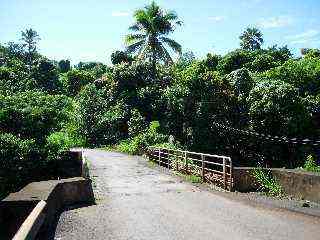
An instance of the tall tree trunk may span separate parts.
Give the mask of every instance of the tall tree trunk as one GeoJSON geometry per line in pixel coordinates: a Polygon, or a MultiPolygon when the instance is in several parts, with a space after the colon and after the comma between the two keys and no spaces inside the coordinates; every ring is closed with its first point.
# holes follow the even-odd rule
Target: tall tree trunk
{"type": "Polygon", "coordinates": [[[156,51],[154,46],[152,49],[152,75],[154,82],[156,79],[156,51]]]}
{"type": "Polygon", "coordinates": [[[31,73],[32,67],[32,54],[33,54],[31,50],[31,46],[29,44],[28,49],[28,63],[29,67],[28,65],[29,71],[29,75],[31,73]]]}

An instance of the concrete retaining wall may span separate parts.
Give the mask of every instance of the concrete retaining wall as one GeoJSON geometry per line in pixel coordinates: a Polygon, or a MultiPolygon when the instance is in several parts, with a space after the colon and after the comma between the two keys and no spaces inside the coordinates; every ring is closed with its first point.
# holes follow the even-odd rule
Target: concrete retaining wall
{"type": "Polygon", "coordinates": [[[296,170],[274,169],[272,173],[276,180],[277,179],[286,194],[291,195],[295,197],[300,199],[304,199],[320,203],[320,175],[315,173],[307,172],[296,170]]]}
{"type": "MultiPolygon", "coordinates": [[[[29,184],[19,192],[11,194],[0,203],[1,215],[3,222],[1,226],[3,236],[0,236],[0,239],[11,239],[17,232],[21,226],[40,201],[44,201],[46,205],[42,212],[45,217],[41,226],[41,230],[45,231],[50,224],[54,221],[57,212],[65,206],[80,203],[94,203],[94,197],[91,185],[91,180],[80,177],[73,178],[58,180],[54,180],[38,182],[34,182],[29,184]]],[[[37,234],[33,233],[28,233],[33,236],[37,234]]],[[[32,226],[29,222],[27,225],[32,226]]],[[[33,231],[38,230],[36,227],[33,231]]]]}
{"type": "MultiPolygon", "coordinates": [[[[292,196],[299,199],[304,199],[320,203],[320,174],[302,171],[303,170],[287,169],[280,169],[269,169],[272,175],[279,183],[282,187],[285,194],[292,196]]],[[[241,192],[256,191],[259,187],[259,185],[254,178],[251,173],[254,168],[246,167],[234,167],[234,189],[241,192]]]]}
{"type": "Polygon", "coordinates": [[[86,159],[84,155],[82,150],[80,149],[73,149],[70,151],[70,155],[71,153],[73,159],[75,159],[78,165],[79,171],[79,175],[77,175],[85,178],[89,178],[90,176],[89,172],[89,168],[88,164],[89,164],[86,159]]]}
{"type": "Polygon", "coordinates": [[[30,183],[18,192],[12,193],[6,198],[0,202],[0,239],[4,240],[13,238],[17,240],[24,239],[33,239],[37,234],[39,235],[38,231],[43,234],[54,221],[57,214],[63,207],[79,203],[94,204],[94,196],[90,179],[89,178],[89,169],[81,150],[74,150],[70,152],[71,159],[71,163],[65,163],[62,167],[63,176],[72,176],[76,175],[84,177],[77,177],[58,180],[50,180],[30,183]]]}

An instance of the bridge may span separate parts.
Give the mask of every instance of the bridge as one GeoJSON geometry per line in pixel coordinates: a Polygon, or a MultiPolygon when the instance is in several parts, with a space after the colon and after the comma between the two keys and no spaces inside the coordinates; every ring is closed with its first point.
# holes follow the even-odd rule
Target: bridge
{"type": "Polygon", "coordinates": [[[84,154],[89,163],[89,169],[92,180],[96,201],[95,205],[74,207],[67,209],[61,214],[56,226],[53,226],[51,239],[60,240],[86,240],[90,239],[105,240],[109,239],[116,240],[124,239],[137,240],[198,239],[240,239],[278,239],[320,239],[319,218],[314,217],[303,214],[272,207],[265,204],[257,204],[251,199],[238,198],[236,193],[232,194],[223,191],[211,190],[206,185],[189,183],[174,175],[164,168],[151,164],[141,157],[129,156],[124,154],[99,150],[86,150],[84,154]]]}

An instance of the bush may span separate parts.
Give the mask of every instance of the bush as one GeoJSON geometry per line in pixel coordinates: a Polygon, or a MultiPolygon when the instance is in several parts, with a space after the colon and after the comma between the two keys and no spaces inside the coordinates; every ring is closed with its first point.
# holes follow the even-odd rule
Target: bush
{"type": "Polygon", "coordinates": [[[113,64],[116,65],[114,64],[128,63],[130,64],[134,60],[132,56],[125,52],[121,51],[116,51],[111,54],[111,60],[112,64],[113,64]]]}
{"type": "Polygon", "coordinates": [[[39,154],[34,140],[24,140],[20,138],[9,133],[0,133],[0,167],[1,165],[0,174],[0,200],[6,194],[11,191],[15,191],[24,184],[25,180],[29,178],[32,171],[40,166],[42,162],[36,161],[39,160],[39,154]]]}
{"type": "Polygon", "coordinates": [[[26,90],[30,88],[30,79],[28,79],[26,72],[21,71],[18,67],[14,66],[12,67],[0,67],[0,92],[9,92],[9,93],[26,90]]]}
{"type": "Polygon", "coordinates": [[[250,94],[249,93],[254,86],[254,82],[250,75],[248,70],[246,68],[242,68],[232,72],[226,76],[227,80],[230,82],[233,87],[236,94],[240,97],[246,97],[250,94]]]}
{"type": "Polygon", "coordinates": [[[297,89],[291,84],[281,81],[274,81],[270,80],[268,81],[260,81],[251,91],[248,99],[249,109],[249,113],[251,120],[253,130],[254,129],[261,133],[265,133],[278,136],[298,136],[312,134],[312,123],[310,114],[308,110],[308,105],[305,104],[303,99],[299,95],[297,89]]]}
{"type": "Polygon", "coordinates": [[[167,147],[169,144],[173,145],[173,143],[168,143],[169,139],[169,136],[159,133],[159,131],[160,125],[158,121],[154,121],[150,123],[149,127],[145,132],[141,133],[134,137],[133,138],[122,141],[116,147],[117,150],[123,152],[134,155],[139,154],[144,154],[149,146],[153,146],[157,145],[158,146],[166,144],[167,147]]]}
{"type": "Polygon", "coordinates": [[[253,169],[252,174],[253,176],[260,185],[262,191],[264,191],[268,194],[274,196],[279,196],[281,195],[283,191],[281,186],[279,184],[272,176],[270,171],[263,169],[260,167],[253,169]]]}
{"type": "Polygon", "coordinates": [[[43,92],[31,91],[19,93],[8,96],[0,95],[0,130],[4,132],[9,132],[13,134],[21,136],[21,138],[30,138],[35,139],[38,143],[44,141],[47,135],[54,131],[60,130],[65,123],[69,121],[69,116],[72,109],[72,102],[68,97],[61,95],[49,95],[43,92]]]}
{"type": "Polygon", "coordinates": [[[58,131],[60,132],[55,132],[51,134],[47,137],[46,142],[45,148],[47,149],[48,153],[48,159],[49,161],[53,161],[59,158],[62,152],[70,150],[70,148],[83,146],[85,145],[84,140],[80,138],[76,138],[69,133],[68,133],[64,131],[58,131]]]}
{"type": "Polygon", "coordinates": [[[320,172],[320,166],[318,165],[317,164],[314,157],[312,155],[308,155],[305,163],[303,167],[304,170],[312,172],[320,172]]]}

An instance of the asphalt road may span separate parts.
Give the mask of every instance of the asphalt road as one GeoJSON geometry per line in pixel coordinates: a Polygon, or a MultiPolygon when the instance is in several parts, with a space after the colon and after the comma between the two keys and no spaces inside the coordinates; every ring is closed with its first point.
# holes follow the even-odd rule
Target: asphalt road
{"type": "Polygon", "coordinates": [[[182,181],[178,178],[156,168],[150,167],[143,159],[118,153],[114,153],[97,150],[87,150],[86,154],[89,160],[97,205],[69,210],[62,213],[57,226],[54,239],[59,240],[68,240],[79,239],[91,240],[95,239],[104,240],[123,240],[127,239],[134,240],[163,240],[167,239],[184,240],[219,240],[266,239],[315,240],[320,239],[320,222],[318,218],[292,212],[254,206],[249,203],[240,202],[232,199],[224,197],[217,193],[205,190],[189,183],[182,181]]]}

